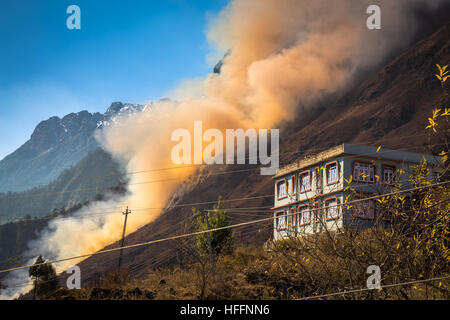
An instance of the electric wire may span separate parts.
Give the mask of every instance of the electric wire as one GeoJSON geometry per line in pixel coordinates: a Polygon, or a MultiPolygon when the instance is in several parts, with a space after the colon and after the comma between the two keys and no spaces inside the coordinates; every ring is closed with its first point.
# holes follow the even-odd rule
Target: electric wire
{"type": "MultiPolygon", "coordinates": [[[[118,176],[131,175],[143,173],[155,172],[172,170],[189,168],[196,167],[207,166],[207,164],[188,164],[188,165],[169,167],[151,169],[134,171],[122,173],[93,176],[90,178],[95,179],[99,179],[107,177],[118,176]]],[[[418,135],[403,136],[401,137],[399,136],[391,138],[384,138],[368,141],[359,142],[356,144],[367,144],[378,143],[381,141],[388,140],[390,141],[398,139],[402,139],[425,136],[427,136],[430,134],[416,134],[418,135]]],[[[6,185],[0,186],[0,191],[8,188],[22,187],[29,186],[42,185],[46,185],[50,184],[55,181],[40,182],[37,182],[25,184],[10,185],[6,185]]],[[[280,153],[280,155],[291,154],[299,153],[303,151],[310,150],[316,152],[319,150],[323,151],[329,149],[324,147],[320,148],[318,147],[308,148],[304,147],[299,150],[280,153]]],[[[252,157],[246,156],[246,161],[254,158],[252,157]]],[[[418,147],[414,147],[414,149],[423,148],[419,146],[418,147]]]]}
{"type": "MultiPolygon", "coordinates": [[[[91,253],[44,262],[43,265],[62,262],[72,260],[85,258],[97,255],[116,251],[120,250],[146,246],[157,243],[203,234],[211,232],[234,228],[276,219],[279,217],[275,216],[276,217],[271,217],[254,220],[249,221],[232,225],[194,232],[186,234],[176,235],[160,239],[143,242],[131,245],[123,246],[116,248],[106,249],[91,253]]],[[[425,189],[437,186],[448,184],[450,180],[447,181],[427,186],[418,187],[391,193],[369,197],[364,199],[358,199],[347,202],[329,206],[329,208],[336,207],[362,201],[380,198],[389,195],[399,194],[417,190],[425,189]]],[[[0,273],[10,272],[11,271],[29,268],[34,265],[28,265],[1,270],[0,273]]],[[[293,214],[286,214],[286,216],[295,215],[293,214]]],[[[35,265],[41,265],[40,263],[35,265]]]]}
{"type": "MultiPolygon", "coordinates": [[[[361,289],[350,290],[337,292],[326,294],[321,295],[304,297],[296,299],[294,300],[301,300],[318,299],[339,295],[343,295],[353,293],[357,293],[371,290],[375,290],[377,289],[363,288],[359,288],[361,289]]],[[[398,283],[379,286],[381,287],[378,289],[382,289],[394,287],[414,284],[419,283],[423,283],[432,281],[443,280],[450,278],[450,276],[445,276],[441,277],[438,277],[426,279],[409,281],[407,282],[398,283]]]]}

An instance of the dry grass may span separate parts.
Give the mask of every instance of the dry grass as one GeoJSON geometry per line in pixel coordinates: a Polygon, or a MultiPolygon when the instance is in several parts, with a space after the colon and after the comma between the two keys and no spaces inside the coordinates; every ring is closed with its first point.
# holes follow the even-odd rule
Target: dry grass
{"type": "MultiPolygon", "coordinates": [[[[382,272],[382,284],[389,284],[448,275],[449,264],[441,261],[440,267],[431,270],[427,262],[428,258],[419,250],[411,250],[412,239],[405,238],[399,247],[398,240],[386,235],[385,230],[368,230],[358,233],[344,233],[330,238],[325,235],[315,237],[313,249],[309,240],[295,238],[277,243],[270,253],[258,248],[238,248],[231,254],[221,257],[217,263],[215,279],[208,275],[204,299],[294,299],[342,291],[365,288],[368,275],[366,273],[367,267],[372,264],[380,265],[382,272]]],[[[187,268],[181,269],[177,267],[150,273],[147,279],[141,282],[140,287],[155,291],[155,299],[200,299],[201,285],[198,266],[194,263],[187,268]]],[[[364,292],[330,297],[330,299],[449,299],[449,281],[445,280],[364,292]]]]}
{"type": "MultiPolygon", "coordinates": [[[[60,290],[49,298],[54,299],[155,299],[159,300],[232,299],[252,300],[263,299],[295,299],[329,293],[366,287],[367,274],[366,269],[369,264],[382,264],[382,285],[438,276],[429,273],[425,257],[411,258],[417,255],[414,251],[406,249],[407,242],[404,249],[397,248],[397,242],[390,241],[375,230],[368,230],[360,233],[347,233],[334,237],[332,241],[324,235],[316,238],[314,250],[309,242],[304,239],[297,238],[277,243],[271,252],[266,252],[259,248],[251,247],[236,248],[233,253],[220,257],[216,266],[215,279],[208,273],[204,295],[201,297],[201,269],[198,262],[194,262],[183,268],[177,266],[150,272],[143,281],[131,281],[126,273],[111,273],[99,280],[93,288],[72,291],[60,290]],[[410,270],[412,261],[421,261],[410,270]]],[[[439,281],[378,290],[371,290],[359,293],[333,296],[328,299],[449,299],[449,281],[439,281]]],[[[445,273],[449,271],[447,263],[438,270],[445,273]]]]}

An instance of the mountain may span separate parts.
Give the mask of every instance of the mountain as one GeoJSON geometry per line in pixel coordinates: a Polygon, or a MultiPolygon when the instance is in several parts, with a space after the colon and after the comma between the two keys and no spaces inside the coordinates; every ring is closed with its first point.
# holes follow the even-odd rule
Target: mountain
{"type": "MultiPolygon", "coordinates": [[[[64,218],[69,217],[84,207],[96,201],[102,201],[107,193],[107,197],[120,197],[126,192],[123,175],[116,170],[117,166],[108,154],[101,149],[97,149],[89,154],[74,168],[64,170],[60,177],[48,186],[21,193],[17,199],[9,199],[4,203],[0,200],[0,216],[10,213],[18,214],[25,218],[15,221],[11,221],[0,224],[0,270],[27,263],[28,259],[27,252],[30,242],[39,238],[42,231],[49,228],[54,218],[64,218]],[[72,188],[91,181],[91,187],[85,192],[65,193],[66,190],[81,190],[72,188]],[[92,183],[93,173],[103,173],[107,175],[92,183]],[[33,198],[34,194],[47,193],[50,196],[33,198]],[[41,219],[32,218],[30,213],[32,213],[41,219]],[[16,210],[8,210],[7,207],[12,207],[16,210]],[[93,194],[92,189],[98,189],[93,194]],[[92,187],[95,183],[95,188],[92,187]]],[[[0,280],[6,276],[6,274],[0,274],[0,280]]]]}
{"type": "Polygon", "coordinates": [[[97,148],[86,155],[79,163],[72,167],[65,169],[56,180],[47,185],[38,187],[25,191],[17,193],[11,192],[0,194],[0,222],[4,222],[29,216],[34,217],[42,217],[50,215],[53,211],[65,209],[72,207],[77,204],[95,200],[105,193],[106,189],[117,186],[125,182],[125,178],[120,165],[107,153],[100,148],[97,148]]]}
{"type": "MultiPolygon", "coordinates": [[[[296,119],[282,129],[280,136],[281,165],[289,163],[297,159],[344,142],[377,146],[382,145],[387,148],[426,153],[435,153],[440,151],[439,140],[430,140],[426,133],[427,118],[435,106],[449,106],[450,99],[434,76],[437,63],[444,65],[450,61],[450,24],[447,24],[393,59],[380,69],[353,86],[337,100],[318,107],[314,110],[299,112],[296,119]]],[[[234,172],[253,166],[238,165],[218,167],[227,175],[208,175],[181,197],[177,207],[167,210],[153,222],[128,235],[125,241],[127,245],[159,239],[184,232],[180,229],[180,222],[192,214],[190,203],[215,201],[219,195],[226,199],[239,199],[256,196],[273,194],[273,182],[270,176],[260,176],[259,170],[244,172],[234,172]]],[[[176,242],[169,241],[125,250],[123,252],[122,266],[134,277],[138,279],[146,276],[149,270],[176,263],[176,242]]],[[[101,275],[117,266],[118,251],[90,257],[79,264],[83,274],[83,286],[97,279],[101,275]]],[[[273,222],[268,222],[234,229],[235,236],[240,244],[248,244],[261,245],[272,234],[273,222]]],[[[228,208],[249,207],[264,207],[273,205],[273,198],[268,197],[243,200],[225,203],[228,208]]],[[[235,223],[271,216],[269,212],[260,212],[246,217],[230,215],[231,221],[235,223]]],[[[119,247],[119,242],[108,245],[105,249],[119,247]]],[[[212,208],[211,203],[198,208],[212,208]]]]}
{"type": "Polygon", "coordinates": [[[146,107],[142,105],[114,102],[103,114],[84,111],[69,114],[62,118],[53,117],[38,124],[29,140],[14,152],[0,161],[0,192],[13,191],[23,191],[39,184],[47,184],[57,178],[63,170],[75,165],[89,153],[99,147],[94,135],[96,131],[108,126],[120,116],[142,111],[146,107]]]}

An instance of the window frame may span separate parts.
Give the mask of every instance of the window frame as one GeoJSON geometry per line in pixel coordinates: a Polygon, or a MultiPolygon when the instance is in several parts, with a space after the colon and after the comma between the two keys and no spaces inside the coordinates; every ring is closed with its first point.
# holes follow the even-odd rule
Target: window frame
{"type": "Polygon", "coordinates": [[[384,184],[392,186],[395,185],[396,179],[396,167],[395,165],[383,164],[382,167],[382,175],[383,179],[382,181],[384,184]],[[385,169],[387,168],[391,168],[392,170],[392,180],[391,182],[387,182],[385,179],[385,169]]]}
{"type": "Polygon", "coordinates": [[[329,162],[325,165],[325,170],[326,184],[327,186],[339,183],[340,181],[340,171],[339,164],[337,160],[329,162]],[[332,182],[329,182],[329,178],[328,169],[329,166],[333,165],[334,164],[336,165],[337,173],[337,180],[332,182]]]}
{"type": "Polygon", "coordinates": [[[306,170],[301,172],[298,174],[299,194],[304,193],[312,190],[311,172],[310,170],[306,170]],[[302,176],[306,174],[310,175],[309,176],[309,189],[306,189],[302,191],[302,176]]]}
{"type": "Polygon", "coordinates": [[[315,167],[314,172],[315,176],[315,180],[316,188],[318,189],[322,187],[321,175],[321,171],[320,167],[315,167]]]}
{"type": "Polygon", "coordinates": [[[324,205],[325,221],[330,221],[339,219],[340,212],[339,211],[339,204],[338,197],[336,196],[332,197],[330,197],[325,199],[324,201],[324,205]],[[329,218],[328,215],[328,209],[330,209],[329,206],[328,202],[332,200],[334,200],[336,201],[336,205],[337,215],[336,217],[329,218]]]}
{"type": "Polygon", "coordinates": [[[276,230],[277,232],[281,231],[285,231],[287,228],[287,220],[286,211],[284,210],[280,210],[275,212],[276,220],[276,230]],[[283,216],[283,217],[285,220],[284,224],[284,228],[279,228],[279,222],[278,222],[280,218],[279,216],[283,216]]]}
{"type": "Polygon", "coordinates": [[[287,225],[288,229],[291,227],[291,229],[295,230],[297,227],[297,218],[296,207],[294,206],[289,209],[289,216],[287,216],[287,225]],[[291,226],[289,226],[289,220],[293,221],[292,222],[292,226],[291,226]]]}
{"type": "Polygon", "coordinates": [[[376,214],[376,204],[374,200],[372,199],[368,199],[370,200],[360,201],[359,201],[353,204],[352,209],[352,216],[355,218],[363,220],[375,220],[376,214]],[[363,203],[364,202],[368,202],[369,204],[369,210],[372,209],[371,216],[368,216],[370,217],[360,215],[359,213],[355,213],[355,204],[359,203],[363,203]]]}
{"type": "MultiPolygon", "coordinates": [[[[358,182],[356,183],[371,184],[375,184],[376,181],[377,169],[376,165],[372,163],[364,161],[358,160],[354,160],[353,163],[352,169],[353,181],[358,182]],[[360,180],[356,177],[355,176],[355,168],[357,163],[366,164],[370,166],[373,166],[373,181],[364,181],[360,180]]],[[[370,169],[369,170],[370,172],[370,169]]]]}
{"type": "Polygon", "coordinates": [[[310,225],[311,223],[311,211],[307,204],[303,205],[299,205],[297,208],[298,222],[299,227],[304,226],[310,225]],[[305,223],[301,223],[303,220],[303,211],[305,208],[308,209],[309,215],[309,222],[305,223]]]}
{"type": "Polygon", "coordinates": [[[291,194],[294,195],[296,194],[297,190],[297,179],[296,181],[297,176],[298,175],[295,174],[291,175],[292,185],[292,190],[291,194]]]}
{"type": "Polygon", "coordinates": [[[288,185],[287,180],[288,179],[284,178],[279,180],[276,183],[277,200],[281,200],[287,198],[289,193],[288,192],[288,185]],[[279,192],[279,190],[278,185],[282,183],[285,183],[286,193],[284,196],[280,197],[279,192]]]}
{"type": "Polygon", "coordinates": [[[314,215],[316,224],[320,222],[322,222],[323,218],[323,208],[321,208],[318,201],[315,201],[314,204],[314,215]]]}

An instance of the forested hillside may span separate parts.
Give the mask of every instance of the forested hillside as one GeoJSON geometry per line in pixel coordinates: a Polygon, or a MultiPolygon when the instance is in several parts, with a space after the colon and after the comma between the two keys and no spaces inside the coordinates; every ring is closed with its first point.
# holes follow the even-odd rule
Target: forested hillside
{"type": "Polygon", "coordinates": [[[112,159],[110,155],[99,148],[91,152],[76,165],[63,171],[57,179],[48,185],[34,188],[24,192],[15,193],[11,192],[0,194],[0,222],[4,222],[25,217],[41,217],[50,215],[63,209],[72,207],[80,203],[94,200],[104,194],[107,189],[116,186],[125,181],[120,165],[112,159]]]}

